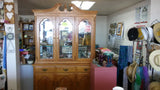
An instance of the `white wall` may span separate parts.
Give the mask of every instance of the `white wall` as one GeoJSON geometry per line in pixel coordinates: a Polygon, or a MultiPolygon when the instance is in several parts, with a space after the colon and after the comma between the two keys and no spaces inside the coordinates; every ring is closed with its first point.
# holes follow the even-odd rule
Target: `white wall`
{"type": "MultiPolygon", "coordinates": [[[[135,24],[136,20],[135,19],[135,9],[138,7],[148,5],[149,8],[150,6],[149,1],[148,0],[146,2],[146,0],[137,4],[127,8],[119,11],[115,13],[108,16],[108,28],[111,23],[115,23],[122,22],[124,25],[124,38],[122,39],[128,40],[128,38],[127,33],[130,28],[135,26],[138,24],[135,24]]],[[[150,18],[149,17],[151,16],[148,16],[148,22],[150,18]]],[[[143,25],[148,25],[148,23],[147,23],[143,25]]],[[[149,11],[148,13],[150,13],[150,8],[149,11]]],[[[140,23],[139,25],[141,25],[140,23]]]]}
{"type": "MultiPolygon", "coordinates": [[[[110,44],[111,42],[112,44],[113,40],[107,40],[109,41],[107,46],[114,50],[114,49],[116,50],[118,49],[119,51],[119,46],[122,45],[131,45],[129,46],[133,45],[133,42],[128,40],[128,38],[127,34],[129,29],[138,25],[144,25],[148,26],[148,23],[136,24],[135,25],[136,19],[136,8],[143,6],[146,6],[147,4],[148,8],[148,20],[147,20],[149,23],[150,19],[150,2],[149,0],[145,0],[145,1],[140,2],[134,5],[127,8],[121,10],[108,16],[108,22],[107,20],[108,26],[108,27],[110,27],[109,25],[112,23],[117,23],[122,22],[124,26],[123,30],[124,34],[124,36],[120,37],[115,37],[114,46],[110,44]],[[111,47],[113,46],[114,48],[111,47]]],[[[109,30],[111,28],[108,28],[108,32],[109,30]]]]}
{"type": "Polygon", "coordinates": [[[157,19],[160,20],[160,0],[151,0],[151,23],[155,20],[157,19]]]}
{"type": "Polygon", "coordinates": [[[97,16],[96,19],[96,44],[98,44],[100,48],[101,47],[107,47],[107,42],[106,44],[107,39],[106,41],[107,29],[107,16],[97,16]]]}
{"type": "MultiPolygon", "coordinates": [[[[150,26],[150,2],[149,0],[145,0],[145,1],[140,2],[134,5],[119,11],[108,16],[108,22],[107,20],[108,26],[108,28],[110,24],[113,23],[117,23],[122,22],[124,26],[123,33],[124,31],[124,36],[120,37],[115,37],[114,44],[115,45],[109,44],[114,42],[112,41],[114,40],[109,40],[108,45],[109,48],[113,51],[117,53],[116,51],[120,52],[119,51],[120,45],[127,45],[132,46],[133,44],[133,42],[128,40],[128,38],[127,34],[129,29],[136,26],[141,25],[150,26]],[[148,23],[145,23],[135,24],[136,20],[136,8],[141,7],[143,6],[148,6],[148,17],[147,19],[148,23]]],[[[143,53],[142,51],[144,58],[145,61],[146,59],[146,49],[147,48],[143,47],[143,53]]],[[[135,56],[134,55],[133,60],[135,60],[135,56]]],[[[108,30],[109,32],[109,27],[108,30]]]]}

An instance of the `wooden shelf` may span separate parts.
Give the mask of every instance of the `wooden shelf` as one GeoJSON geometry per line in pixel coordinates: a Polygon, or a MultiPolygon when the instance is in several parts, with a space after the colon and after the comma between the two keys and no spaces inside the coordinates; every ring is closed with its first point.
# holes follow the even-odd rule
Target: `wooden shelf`
{"type": "Polygon", "coordinates": [[[31,38],[28,37],[26,38],[23,39],[33,39],[35,38],[31,38]]]}
{"type": "Polygon", "coordinates": [[[33,32],[33,30],[23,30],[23,32],[33,32]]]}
{"type": "Polygon", "coordinates": [[[21,47],[23,50],[24,46],[23,48],[24,44],[26,46],[31,46],[35,45],[34,34],[34,22],[21,22],[19,23],[20,25],[21,36],[22,42],[21,47]],[[32,29],[33,27],[33,30],[29,29],[24,30],[24,26],[25,24],[29,24],[27,25],[28,27],[26,28],[29,28],[29,25],[33,25],[32,29]],[[34,41],[32,41],[33,43],[34,44],[29,44],[32,42],[29,41],[30,39],[34,41]],[[26,35],[27,35],[27,38],[23,37],[26,35]],[[32,36],[34,37],[31,37],[32,36]],[[26,42],[26,40],[27,40],[27,41],[26,42]]]}
{"type": "Polygon", "coordinates": [[[4,23],[0,22],[0,24],[3,24],[4,26],[4,23]]]}

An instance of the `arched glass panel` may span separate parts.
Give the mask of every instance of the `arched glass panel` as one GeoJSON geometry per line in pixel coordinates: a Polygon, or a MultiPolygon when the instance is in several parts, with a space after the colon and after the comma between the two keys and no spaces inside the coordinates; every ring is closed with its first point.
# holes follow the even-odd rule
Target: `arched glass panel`
{"type": "Polygon", "coordinates": [[[89,20],[84,20],[80,22],[79,26],[78,41],[78,47],[79,45],[78,50],[78,57],[81,58],[90,58],[91,52],[91,26],[89,22],[87,21],[89,20]]]}
{"type": "Polygon", "coordinates": [[[60,56],[59,54],[59,58],[72,58],[72,43],[73,39],[72,36],[72,32],[73,28],[72,30],[72,25],[69,20],[65,19],[60,23],[59,28],[59,33],[60,31],[59,36],[59,50],[60,48],[59,52],[60,56]]]}
{"type": "Polygon", "coordinates": [[[39,31],[40,37],[40,58],[43,59],[52,59],[53,57],[53,23],[48,19],[44,19],[40,24],[40,33],[39,31]]]}

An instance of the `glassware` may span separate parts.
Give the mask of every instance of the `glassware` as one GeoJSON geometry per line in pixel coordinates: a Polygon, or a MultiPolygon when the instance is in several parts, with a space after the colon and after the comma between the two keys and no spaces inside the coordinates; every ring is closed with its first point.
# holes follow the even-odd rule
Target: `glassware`
{"type": "Polygon", "coordinates": [[[60,31],[59,38],[59,50],[60,48],[59,52],[60,56],[59,54],[60,58],[72,58],[72,40],[73,42],[72,35],[73,35],[72,31],[72,27],[73,27],[70,21],[66,19],[65,19],[60,23],[59,28],[60,28],[59,33],[60,31]]]}
{"type": "Polygon", "coordinates": [[[78,40],[79,40],[78,43],[79,44],[78,47],[79,45],[78,50],[78,57],[81,58],[90,58],[91,53],[90,55],[91,51],[91,26],[89,22],[87,21],[89,20],[84,20],[80,22],[79,27],[78,40]]]}
{"type": "Polygon", "coordinates": [[[43,59],[52,59],[53,57],[53,45],[54,47],[53,42],[53,26],[52,22],[48,19],[44,19],[40,24],[40,34],[39,32],[40,36],[40,58],[43,59]]]}

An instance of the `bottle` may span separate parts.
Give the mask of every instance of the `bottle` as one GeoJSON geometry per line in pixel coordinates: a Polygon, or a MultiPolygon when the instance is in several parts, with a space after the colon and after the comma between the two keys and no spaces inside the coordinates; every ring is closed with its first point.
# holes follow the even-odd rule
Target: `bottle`
{"type": "Polygon", "coordinates": [[[2,65],[0,68],[0,74],[3,74],[2,69],[2,65]]]}

